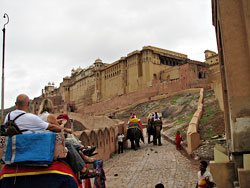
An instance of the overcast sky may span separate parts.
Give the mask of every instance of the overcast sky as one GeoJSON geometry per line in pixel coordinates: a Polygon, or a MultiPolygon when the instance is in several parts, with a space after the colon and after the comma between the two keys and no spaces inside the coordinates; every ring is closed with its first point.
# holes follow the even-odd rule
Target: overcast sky
{"type": "MultiPolygon", "coordinates": [[[[211,0],[94,0],[1,0],[0,5],[0,24],[2,29],[7,20],[3,18],[4,12],[9,15],[9,23],[6,27],[5,64],[5,94],[4,98],[5,108],[13,106],[17,95],[21,93],[25,93],[32,99],[41,95],[41,91],[48,82],[54,82],[57,88],[65,76],[70,76],[72,68],[85,68],[93,63],[98,58],[102,59],[104,63],[111,63],[117,60],[135,50],[141,50],[143,46],[149,45],[185,54],[192,60],[204,61],[204,51],[208,49],[217,52],[215,30],[212,24],[211,0]]],[[[2,31],[0,36],[1,50],[1,63],[2,65],[3,36],[2,31]]]]}

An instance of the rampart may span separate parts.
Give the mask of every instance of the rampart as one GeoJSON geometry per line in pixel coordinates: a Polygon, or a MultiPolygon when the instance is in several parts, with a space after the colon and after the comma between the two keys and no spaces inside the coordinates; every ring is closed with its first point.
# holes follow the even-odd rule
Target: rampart
{"type": "Polygon", "coordinates": [[[187,149],[188,154],[190,154],[201,144],[200,135],[198,132],[199,122],[202,116],[203,106],[204,90],[202,87],[200,90],[200,95],[198,103],[198,106],[196,112],[194,113],[192,118],[189,124],[187,132],[187,149]]]}
{"type": "Polygon", "coordinates": [[[96,146],[97,148],[98,153],[96,156],[97,159],[107,159],[118,150],[118,145],[117,137],[118,133],[121,133],[126,134],[126,125],[123,121],[111,119],[105,116],[91,116],[74,113],[69,113],[70,118],[74,119],[74,129],[75,129],[76,125],[78,128],[78,123],[81,124],[82,128],[74,131],[74,135],[78,137],[81,140],[81,144],[86,145],[84,146],[91,145],[96,146]],[[75,123],[76,120],[77,123],[75,123]]]}
{"type": "Polygon", "coordinates": [[[111,100],[104,101],[94,104],[90,105],[78,110],[77,112],[81,114],[87,114],[102,115],[107,114],[111,112],[130,105],[134,103],[145,102],[149,100],[153,97],[166,94],[170,94],[179,91],[191,88],[201,88],[201,87],[208,90],[209,86],[206,79],[204,80],[198,80],[194,83],[190,83],[189,79],[185,79],[185,77],[178,80],[169,81],[165,82],[160,82],[160,80],[153,80],[152,82],[152,86],[143,89],[138,91],[118,96],[115,97],[111,100]]]}

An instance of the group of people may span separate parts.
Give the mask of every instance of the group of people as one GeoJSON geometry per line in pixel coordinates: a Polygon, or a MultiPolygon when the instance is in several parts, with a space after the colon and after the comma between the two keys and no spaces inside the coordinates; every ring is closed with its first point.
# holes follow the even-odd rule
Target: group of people
{"type": "MultiPolygon", "coordinates": [[[[38,116],[32,113],[28,113],[28,109],[30,104],[30,98],[25,94],[19,94],[16,99],[16,110],[13,111],[6,115],[4,123],[5,123],[18,117],[15,121],[15,123],[21,131],[23,135],[24,134],[37,133],[43,133],[48,131],[55,132],[59,132],[63,131],[67,134],[72,134],[72,130],[63,126],[67,121],[68,117],[63,116],[58,120],[53,114],[54,107],[52,101],[48,99],[44,99],[41,104],[38,116]]],[[[103,185],[103,181],[98,181],[98,178],[105,178],[105,173],[101,169],[103,164],[103,160],[97,168],[91,168],[87,167],[86,163],[92,163],[97,160],[92,156],[96,154],[95,150],[95,146],[84,146],[79,143],[77,144],[70,141],[65,140],[65,146],[67,149],[67,155],[65,160],[69,165],[74,173],[77,174],[79,179],[86,179],[96,177],[97,181],[94,181],[98,184],[94,187],[105,187],[105,180],[104,182],[104,186],[97,183],[102,182],[103,185]]]]}
{"type": "MultiPolygon", "coordinates": [[[[62,116],[58,119],[52,114],[54,109],[52,101],[48,99],[43,100],[39,111],[38,116],[32,113],[28,113],[27,114],[30,102],[28,95],[22,94],[17,97],[16,102],[16,110],[13,111],[6,115],[4,123],[6,123],[9,119],[12,120],[18,117],[15,122],[18,127],[24,134],[35,133],[40,133],[48,131],[57,132],[63,131],[67,134],[72,134],[72,130],[63,126],[67,122],[68,118],[67,116],[62,116]],[[24,114],[21,117],[20,114],[24,114]]],[[[98,161],[96,168],[91,168],[87,167],[86,163],[93,163],[96,161],[95,158],[91,156],[95,155],[95,147],[88,146],[84,146],[80,144],[73,143],[66,140],[65,145],[68,151],[66,161],[69,165],[75,174],[79,174],[80,179],[86,179],[90,178],[95,177],[94,183],[96,188],[105,188],[105,179],[106,181],[105,173],[103,169],[103,160],[98,161]]],[[[206,188],[213,185],[213,180],[212,176],[210,172],[206,170],[208,165],[206,161],[201,161],[200,166],[200,170],[198,173],[198,181],[196,187],[202,187],[206,188]]],[[[120,133],[118,135],[118,144],[119,146],[118,153],[123,153],[123,143],[124,135],[120,133]]],[[[180,132],[177,132],[176,137],[177,143],[177,148],[180,149],[180,132]]],[[[160,117],[156,114],[153,120],[160,120],[160,117]]],[[[135,114],[131,114],[131,119],[136,118],[135,114]]],[[[155,187],[164,187],[161,183],[155,187]]]]}

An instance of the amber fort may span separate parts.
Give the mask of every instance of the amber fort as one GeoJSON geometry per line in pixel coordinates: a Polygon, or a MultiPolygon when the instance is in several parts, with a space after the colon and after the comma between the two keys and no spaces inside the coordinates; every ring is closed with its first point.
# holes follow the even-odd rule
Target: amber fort
{"type": "Polygon", "coordinates": [[[209,67],[215,70],[218,65],[218,56],[215,52],[208,50],[205,51],[206,62],[195,61],[188,58],[188,55],[156,47],[149,46],[145,46],[140,50],[136,50],[132,52],[112,63],[104,63],[101,59],[97,59],[91,66],[83,68],[72,69],[70,76],[65,76],[57,89],[53,83],[49,83],[42,91],[41,96],[35,98],[33,103],[35,112],[38,110],[41,100],[45,97],[52,98],[57,112],[67,112],[95,113],[108,109],[113,109],[122,107],[139,100],[157,95],[165,94],[184,89],[202,87],[207,88],[212,86],[208,83],[213,83],[213,79],[209,79],[209,67]],[[98,104],[103,104],[98,106],[98,104]]]}

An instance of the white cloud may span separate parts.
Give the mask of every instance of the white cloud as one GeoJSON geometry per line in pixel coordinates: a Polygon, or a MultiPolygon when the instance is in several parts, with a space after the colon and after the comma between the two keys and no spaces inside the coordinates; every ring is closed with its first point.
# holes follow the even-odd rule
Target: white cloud
{"type": "MultiPolygon", "coordinates": [[[[92,64],[97,58],[101,58],[105,63],[111,63],[135,50],[140,50],[143,46],[150,45],[182,53],[187,54],[189,58],[202,61],[204,60],[204,51],[207,49],[217,51],[214,28],[212,24],[211,5],[211,1],[191,0],[180,0],[176,1],[170,0],[159,0],[155,1],[149,0],[97,0],[87,1],[75,0],[71,1],[67,0],[56,0],[52,1],[48,0],[39,1],[25,0],[2,0],[0,8],[0,24],[2,27],[6,20],[1,17],[6,13],[10,16],[10,21],[6,28],[5,77],[5,108],[14,105],[16,96],[21,93],[26,93],[32,98],[39,96],[41,91],[48,82],[55,82],[57,87],[64,77],[70,75],[71,69],[81,66],[83,68],[92,64]]],[[[2,36],[0,42],[2,45],[2,36]]]]}

